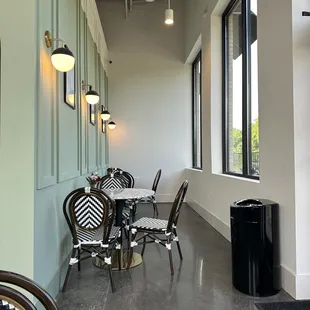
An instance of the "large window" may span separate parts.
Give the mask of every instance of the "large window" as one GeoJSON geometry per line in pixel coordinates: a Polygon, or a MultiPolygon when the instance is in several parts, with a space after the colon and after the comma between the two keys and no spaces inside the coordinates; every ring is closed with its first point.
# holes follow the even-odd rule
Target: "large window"
{"type": "Polygon", "coordinates": [[[193,135],[192,143],[193,153],[193,168],[202,169],[202,152],[201,148],[202,144],[202,123],[201,125],[202,117],[201,91],[201,53],[199,53],[193,63],[192,68],[192,113],[193,135]]]}
{"type": "Polygon", "coordinates": [[[255,178],[259,178],[259,129],[258,106],[258,76],[257,72],[258,68],[257,53],[257,0],[233,0],[223,14],[223,113],[223,167],[224,173],[239,175],[246,177],[255,178]]]}

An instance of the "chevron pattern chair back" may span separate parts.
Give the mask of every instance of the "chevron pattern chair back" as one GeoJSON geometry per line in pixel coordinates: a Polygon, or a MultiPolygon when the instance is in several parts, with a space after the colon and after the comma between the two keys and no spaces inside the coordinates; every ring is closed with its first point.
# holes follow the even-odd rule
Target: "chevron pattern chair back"
{"type": "Polygon", "coordinates": [[[81,228],[87,231],[95,231],[102,227],[103,229],[103,241],[106,242],[111,231],[113,222],[109,220],[109,214],[113,216],[115,215],[115,201],[113,200],[98,189],[86,187],[77,189],[68,194],[68,195],[64,201],[63,207],[63,211],[70,230],[72,235],[74,244],[78,244],[77,229],[81,228]]]}
{"type": "Polygon", "coordinates": [[[112,167],[107,169],[107,174],[111,176],[115,176],[119,177],[123,180],[126,185],[126,188],[133,188],[135,184],[135,182],[134,178],[129,172],[125,171],[120,168],[112,168],[112,167]]]}
{"type": "Polygon", "coordinates": [[[113,190],[117,189],[126,188],[127,187],[125,182],[123,178],[122,178],[118,175],[111,174],[111,175],[104,176],[97,184],[97,188],[102,189],[106,189],[113,190]]]}
{"type": "Polygon", "coordinates": [[[135,183],[134,177],[128,172],[122,170],[118,170],[113,174],[115,175],[123,180],[126,185],[126,188],[133,188],[135,183]]]}

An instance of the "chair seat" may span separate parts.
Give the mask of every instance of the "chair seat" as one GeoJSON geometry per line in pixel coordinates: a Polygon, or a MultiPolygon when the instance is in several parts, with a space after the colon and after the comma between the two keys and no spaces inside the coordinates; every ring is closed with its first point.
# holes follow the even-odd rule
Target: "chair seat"
{"type": "MultiPolygon", "coordinates": [[[[78,239],[81,244],[96,244],[102,242],[103,236],[103,227],[96,230],[92,231],[79,228],[77,231],[77,235],[78,239]]],[[[109,242],[113,241],[114,240],[118,237],[119,237],[120,231],[120,227],[112,226],[112,227],[109,238],[109,242]]]]}
{"type": "Polygon", "coordinates": [[[168,221],[154,218],[150,218],[144,217],[134,222],[131,226],[130,224],[130,228],[133,228],[147,230],[161,231],[165,232],[167,229],[168,221]]]}

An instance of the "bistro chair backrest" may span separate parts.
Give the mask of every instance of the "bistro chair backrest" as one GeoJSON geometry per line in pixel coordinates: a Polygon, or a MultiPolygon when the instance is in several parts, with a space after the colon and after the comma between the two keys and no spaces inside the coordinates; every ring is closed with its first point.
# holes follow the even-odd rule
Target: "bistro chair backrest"
{"type": "Polygon", "coordinates": [[[105,189],[112,190],[125,188],[127,187],[125,182],[123,178],[116,174],[116,176],[113,172],[113,174],[102,177],[101,180],[97,183],[96,187],[99,189],[105,189]]]}
{"type": "Polygon", "coordinates": [[[111,176],[116,176],[122,179],[126,185],[126,188],[133,188],[135,183],[134,177],[128,172],[123,170],[124,169],[118,168],[108,168],[107,170],[107,174],[111,176]]]}
{"type": "Polygon", "coordinates": [[[127,188],[133,188],[135,183],[134,177],[128,172],[122,170],[118,170],[115,172],[115,176],[116,175],[123,179],[125,183],[127,188]]]}
{"type": "Polygon", "coordinates": [[[173,228],[177,226],[177,224],[180,213],[181,208],[185,197],[187,192],[188,186],[188,182],[187,180],[183,182],[176,196],[173,204],[171,210],[168,222],[167,229],[167,233],[171,232],[173,228]]]}
{"type": "Polygon", "coordinates": [[[103,228],[102,234],[103,242],[107,242],[112,226],[112,221],[109,220],[109,214],[115,215],[115,201],[98,189],[86,187],[77,189],[71,192],[66,198],[63,205],[63,211],[71,233],[72,235],[74,244],[78,244],[77,230],[80,229],[91,231],[98,230],[99,228],[103,228]]]}
{"type": "Polygon", "coordinates": [[[159,169],[156,175],[153,183],[152,190],[156,193],[159,181],[160,181],[162,171],[163,170],[159,169]]]}
{"type": "Polygon", "coordinates": [[[39,300],[45,309],[52,310],[59,310],[58,306],[54,300],[43,288],[33,281],[28,278],[16,273],[0,270],[0,309],[4,304],[3,309],[11,309],[36,310],[37,308],[29,298],[19,291],[11,286],[12,285],[16,286],[25,290],[39,300]]]}

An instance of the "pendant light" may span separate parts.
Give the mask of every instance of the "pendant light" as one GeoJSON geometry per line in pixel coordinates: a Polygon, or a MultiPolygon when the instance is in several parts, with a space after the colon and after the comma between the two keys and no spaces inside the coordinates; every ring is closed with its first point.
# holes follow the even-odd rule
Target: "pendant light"
{"type": "Polygon", "coordinates": [[[170,25],[172,25],[174,22],[174,12],[170,7],[170,0],[168,0],[168,9],[165,10],[165,24],[170,25]]]}
{"type": "Polygon", "coordinates": [[[115,122],[111,120],[108,124],[109,129],[113,130],[114,128],[115,130],[116,124],[115,122]]]}
{"type": "Polygon", "coordinates": [[[61,41],[63,46],[55,49],[52,53],[51,57],[51,61],[56,70],[60,71],[61,72],[67,72],[71,70],[74,67],[75,63],[75,58],[73,54],[60,38],[52,38],[50,32],[46,30],[45,35],[45,42],[47,47],[51,49],[52,43],[52,41],[61,41]]]}
{"type": "Polygon", "coordinates": [[[85,97],[87,102],[91,105],[97,104],[99,102],[100,98],[99,94],[95,91],[93,90],[91,85],[85,84],[84,80],[83,82],[82,80],[82,90],[85,90],[87,86],[89,87],[89,91],[86,92],[85,97]]]}
{"type": "Polygon", "coordinates": [[[105,109],[103,105],[102,107],[101,118],[104,122],[105,121],[109,120],[111,116],[109,112],[106,110],[105,109]]]}

